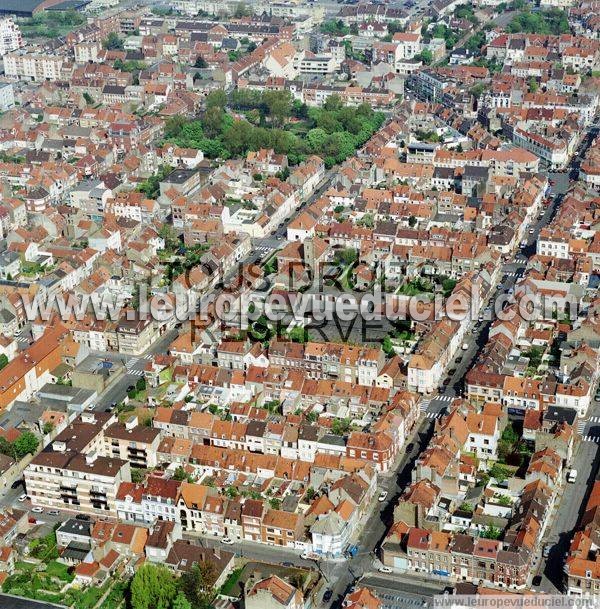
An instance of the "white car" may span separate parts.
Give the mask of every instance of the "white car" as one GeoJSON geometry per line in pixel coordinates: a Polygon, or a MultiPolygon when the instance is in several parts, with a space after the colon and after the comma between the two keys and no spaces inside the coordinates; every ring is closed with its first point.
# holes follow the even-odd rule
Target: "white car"
{"type": "Polygon", "coordinates": [[[385,566],[381,566],[378,570],[380,573],[384,573],[389,574],[393,572],[393,569],[389,567],[384,565],[385,566]]]}
{"type": "Polygon", "coordinates": [[[235,542],[230,538],[226,537],[221,540],[221,543],[228,545],[233,545],[235,542]]]}
{"type": "Polygon", "coordinates": [[[388,495],[388,493],[387,491],[383,491],[379,494],[378,501],[380,502],[384,502],[388,495]]]}
{"type": "Polygon", "coordinates": [[[39,507],[35,507],[30,510],[34,513],[43,513],[43,508],[39,507]]]}
{"type": "Polygon", "coordinates": [[[576,469],[571,469],[567,474],[566,478],[568,483],[573,483],[576,481],[578,473],[576,469]]]}
{"type": "Polygon", "coordinates": [[[26,494],[22,494],[18,499],[19,502],[24,502],[25,500],[26,502],[27,496],[26,494]]]}

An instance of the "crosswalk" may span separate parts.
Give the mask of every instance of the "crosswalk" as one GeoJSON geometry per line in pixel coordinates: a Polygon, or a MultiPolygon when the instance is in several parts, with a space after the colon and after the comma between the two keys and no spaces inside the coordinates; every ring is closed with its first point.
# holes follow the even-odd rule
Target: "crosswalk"
{"type": "Polygon", "coordinates": [[[264,246],[264,245],[256,248],[256,251],[262,254],[266,254],[272,251],[275,248],[273,248],[269,246],[264,246]]]}
{"type": "Polygon", "coordinates": [[[128,360],[125,365],[127,374],[135,376],[143,376],[145,370],[141,369],[134,369],[140,362],[146,363],[144,362],[151,360],[153,356],[151,355],[142,355],[144,356],[135,357],[128,360]]]}
{"type": "Polygon", "coordinates": [[[594,417],[590,417],[589,422],[589,423],[593,423],[597,424],[600,423],[600,416],[596,416],[594,417]]]}
{"type": "Polygon", "coordinates": [[[581,436],[583,441],[586,442],[600,443],[600,435],[596,435],[592,436],[588,435],[581,436]]]}
{"type": "Polygon", "coordinates": [[[586,426],[586,422],[584,421],[580,421],[577,426],[577,430],[580,436],[583,432],[584,431],[586,426]]]}
{"type": "Polygon", "coordinates": [[[435,401],[442,402],[451,402],[454,398],[453,396],[447,395],[440,395],[435,398],[435,401]]]}
{"type": "Polygon", "coordinates": [[[521,272],[519,271],[510,271],[505,273],[505,275],[508,277],[519,277],[521,276],[521,272]]]}
{"type": "Polygon", "coordinates": [[[426,418],[429,419],[438,419],[445,415],[444,414],[443,412],[426,412],[426,418]]]}

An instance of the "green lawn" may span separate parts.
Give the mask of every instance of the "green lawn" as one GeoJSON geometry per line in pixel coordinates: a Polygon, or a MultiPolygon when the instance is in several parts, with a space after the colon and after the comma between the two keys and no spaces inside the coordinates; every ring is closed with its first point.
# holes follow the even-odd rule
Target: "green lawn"
{"type": "Polygon", "coordinates": [[[55,561],[50,561],[47,566],[46,573],[48,575],[59,579],[66,582],[69,582],[73,581],[74,577],[69,571],[69,567],[62,563],[55,561]]]}
{"type": "Polygon", "coordinates": [[[237,583],[242,573],[243,568],[241,567],[234,570],[228,577],[221,589],[221,594],[228,596],[230,595],[237,583]]]}

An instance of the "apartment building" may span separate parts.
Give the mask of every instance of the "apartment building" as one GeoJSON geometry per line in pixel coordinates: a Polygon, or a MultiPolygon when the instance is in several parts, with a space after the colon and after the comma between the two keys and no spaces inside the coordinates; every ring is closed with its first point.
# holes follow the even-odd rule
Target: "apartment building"
{"type": "Polygon", "coordinates": [[[160,442],[161,434],[159,429],[140,425],[136,416],[131,416],[124,424],[114,423],[104,431],[104,441],[101,454],[108,457],[113,457],[129,461],[132,466],[146,469],[158,466],[157,453],[160,442]]]}
{"type": "Polygon", "coordinates": [[[0,57],[2,57],[13,51],[17,50],[23,46],[23,41],[20,29],[11,17],[0,19],[0,57]]]}
{"type": "Polygon", "coordinates": [[[62,69],[66,62],[65,56],[36,53],[10,52],[4,58],[4,67],[6,76],[10,78],[19,79],[30,80],[35,82],[60,80],[62,75],[62,69]]]}

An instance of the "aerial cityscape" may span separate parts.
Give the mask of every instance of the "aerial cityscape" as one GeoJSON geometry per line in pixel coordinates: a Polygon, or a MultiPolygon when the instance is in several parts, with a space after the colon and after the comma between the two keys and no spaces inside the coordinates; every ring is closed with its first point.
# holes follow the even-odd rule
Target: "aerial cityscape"
{"type": "Polygon", "coordinates": [[[450,609],[456,607],[600,607],[600,0],[0,0],[0,609],[450,609]]]}

